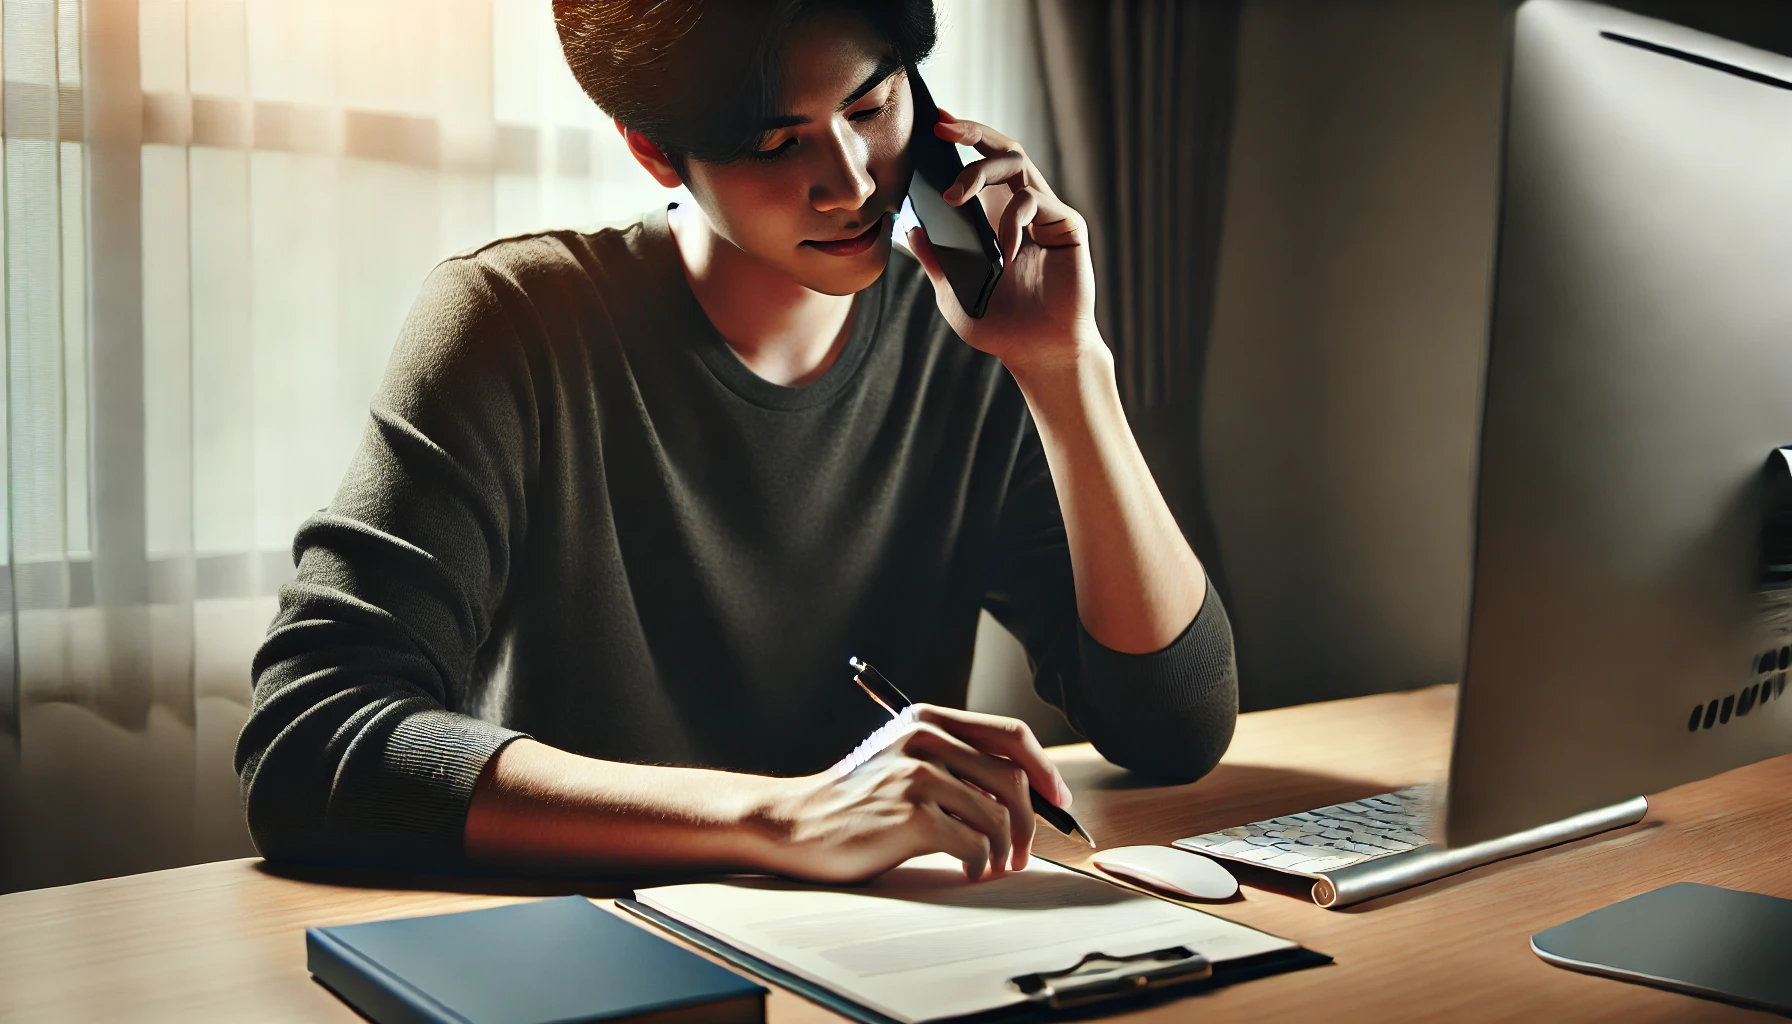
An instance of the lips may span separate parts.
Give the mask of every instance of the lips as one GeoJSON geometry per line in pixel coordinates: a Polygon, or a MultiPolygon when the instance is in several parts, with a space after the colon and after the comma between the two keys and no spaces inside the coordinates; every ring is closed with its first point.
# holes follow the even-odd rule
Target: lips
{"type": "Polygon", "coordinates": [[[857,255],[870,250],[882,237],[888,237],[890,231],[889,214],[885,212],[862,233],[845,239],[826,241],[807,240],[801,244],[830,255],[844,257],[857,255]]]}

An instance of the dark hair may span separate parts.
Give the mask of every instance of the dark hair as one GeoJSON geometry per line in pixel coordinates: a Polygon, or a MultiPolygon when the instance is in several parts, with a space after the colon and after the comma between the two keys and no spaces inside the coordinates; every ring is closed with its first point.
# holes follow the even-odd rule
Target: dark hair
{"type": "Polygon", "coordinates": [[[844,10],[862,15],[892,50],[897,63],[914,65],[926,57],[935,43],[936,29],[932,0],[552,0],[555,19],[566,58],[579,85],[605,113],[654,142],[682,172],[686,157],[724,164],[747,155],[761,143],[767,119],[780,112],[783,44],[791,26],[823,10],[844,10]]]}

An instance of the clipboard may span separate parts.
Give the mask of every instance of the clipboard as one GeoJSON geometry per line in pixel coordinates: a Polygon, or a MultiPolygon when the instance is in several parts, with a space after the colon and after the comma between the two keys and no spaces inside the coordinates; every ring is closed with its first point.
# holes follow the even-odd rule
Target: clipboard
{"type": "MultiPolygon", "coordinates": [[[[1192,994],[1276,974],[1328,964],[1333,957],[1298,946],[1284,950],[1209,964],[1197,951],[1179,946],[1121,957],[1109,957],[1099,949],[1092,949],[1074,964],[1008,979],[1027,999],[1011,1005],[945,1020],[983,1024],[1021,1024],[1079,1018],[1153,1005],[1192,994]]],[[[860,1024],[904,1024],[829,987],[794,974],[636,900],[617,899],[616,906],[736,966],[860,1024]]]]}

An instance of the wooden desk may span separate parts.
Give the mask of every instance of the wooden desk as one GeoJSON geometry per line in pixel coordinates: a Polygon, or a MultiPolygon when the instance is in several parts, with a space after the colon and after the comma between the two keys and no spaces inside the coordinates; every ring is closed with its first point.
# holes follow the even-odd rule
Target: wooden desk
{"type": "MultiPolygon", "coordinates": [[[[1792,838],[1792,756],[1755,765],[1660,795],[1642,825],[1486,867],[1341,911],[1324,911],[1302,898],[1254,888],[1211,912],[1287,936],[1336,957],[1338,963],[1170,1003],[1136,1015],[1136,1020],[1324,1020],[1606,1019],[1675,1021],[1772,1017],[1651,989],[1567,972],[1542,963],[1527,948],[1530,934],[1605,904],[1673,881],[1700,881],[1792,898],[1792,874],[1786,852],[1792,838]]],[[[309,978],[304,967],[303,927],[476,908],[552,893],[624,894],[627,886],[440,879],[301,879],[278,876],[248,858],[0,896],[0,1016],[31,1021],[160,1020],[354,1021],[358,1017],[309,978]]],[[[1447,758],[1455,690],[1444,687],[1245,715],[1225,762],[1208,779],[1182,788],[1145,788],[1080,745],[1053,750],[1075,792],[1077,814],[1107,846],[1152,843],[1383,791],[1440,774],[1447,758]]],[[[795,995],[777,991],[769,1004],[774,1024],[832,1024],[840,1019],[795,995]]],[[[1088,858],[1057,835],[1041,835],[1041,852],[1080,867],[1088,858]]]]}

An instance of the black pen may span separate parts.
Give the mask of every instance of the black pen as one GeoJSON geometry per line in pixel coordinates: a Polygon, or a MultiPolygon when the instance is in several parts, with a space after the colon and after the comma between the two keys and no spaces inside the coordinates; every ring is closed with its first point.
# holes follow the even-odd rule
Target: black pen
{"type": "MultiPolygon", "coordinates": [[[[855,671],[854,681],[877,703],[893,717],[899,716],[901,712],[912,704],[905,694],[870,664],[855,657],[849,657],[849,664],[855,671]]],[[[1037,815],[1066,836],[1076,836],[1092,847],[1096,845],[1089,833],[1065,810],[1052,803],[1029,785],[1031,807],[1037,815]]]]}

